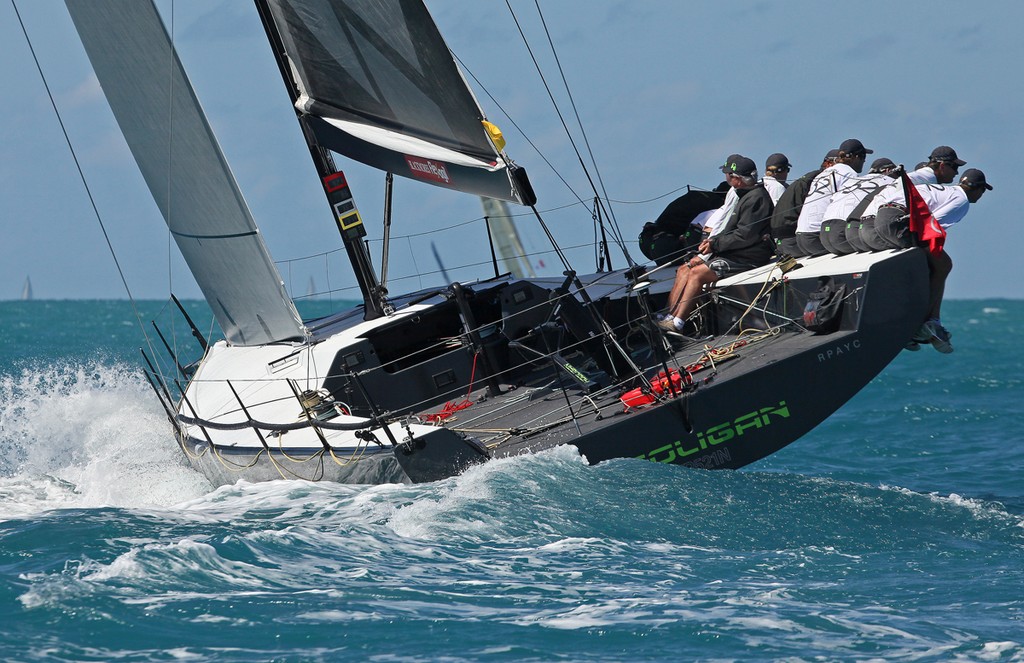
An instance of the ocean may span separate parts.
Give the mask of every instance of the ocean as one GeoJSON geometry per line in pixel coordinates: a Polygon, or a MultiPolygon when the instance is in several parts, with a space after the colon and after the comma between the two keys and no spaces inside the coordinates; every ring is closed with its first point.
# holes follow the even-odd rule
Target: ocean
{"type": "MultiPolygon", "coordinates": [[[[139,373],[141,333],[127,301],[0,301],[0,659],[7,661],[534,661],[823,660],[1024,661],[1024,350],[1024,301],[947,301],[943,312],[957,351],[903,353],[861,393],[819,428],[774,456],[740,471],[702,471],[624,459],[589,467],[571,448],[488,463],[455,478],[424,485],[347,486],[284,481],[213,488],[184,463],[159,404],[139,373]]],[[[167,313],[162,302],[141,302],[143,320],[167,313]]],[[[169,344],[193,344],[186,332],[171,329],[169,344]]],[[[209,321],[196,301],[188,305],[202,327],[209,321]]]]}

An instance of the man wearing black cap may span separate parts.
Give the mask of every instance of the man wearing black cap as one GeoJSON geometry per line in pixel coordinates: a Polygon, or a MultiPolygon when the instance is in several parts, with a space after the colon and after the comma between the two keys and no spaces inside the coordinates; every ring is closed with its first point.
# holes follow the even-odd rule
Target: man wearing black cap
{"type": "Polygon", "coordinates": [[[839,154],[839,149],[833,149],[828,151],[819,168],[808,172],[789,185],[776,203],[771,223],[771,230],[776,246],[777,253],[794,256],[799,254],[799,250],[796,244],[795,233],[800,212],[814,178],[824,170],[834,165],[839,154]]]}
{"type": "MultiPolygon", "coordinates": [[[[734,207],[738,199],[734,188],[729,186],[724,200],[722,206],[715,210],[703,220],[703,230],[704,238],[706,238],[715,232],[729,215],[734,207]]],[[[724,174],[728,165],[736,160],[741,155],[735,154],[730,154],[725,163],[721,168],[724,174]]],[[[724,184],[728,185],[727,180],[724,184]]]]}
{"type": "Polygon", "coordinates": [[[774,153],[767,158],[766,163],[765,176],[762,181],[771,198],[773,205],[777,204],[787,187],[786,180],[791,169],[791,166],[786,156],[781,153],[774,153]]]}
{"type": "Polygon", "coordinates": [[[758,183],[756,164],[751,159],[735,154],[735,158],[722,167],[727,181],[737,194],[738,202],[722,226],[711,236],[702,242],[698,249],[700,255],[688,261],[678,268],[669,298],[669,314],[657,324],[668,331],[681,331],[685,321],[696,307],[697,299],[703,292],[704,287],[731,273],[742,271],[767,263],[773,255],[773,248],[768,238],[773,205],[770,197],[762,184],[758,183]]]}
{"type": "Polygon", "coordinates": [[[860,140],[851,138],[844,141],[839,148],[839,156],[835,165],[822,171],[813,181],[798,217],[796,233],[796,240],[799,256],[818,256],[828,253],[820,238],[820,232],[825,212],[829,205],[833,194],[842,188],[846,180],[862,171],[867,155],[874,151],[864,147],[860,140]]]}
{"type": "Polygon", "coordinates": [[[947,146],[939,146],[932,151],[927,162],[913,171],[909,172],[908,176],[913,184],[948,184],[953,182],[960,167],[966,165],[966,161],[960,160],[954,148],[947,146]]]}
{"type": "MultiPolygon", "coordinates": [[[[972,168],[964,172],[956,186],[921,184],[914,186],[930,210],[932,218],[945,230],[963,219],[972,204],[978,201],[985,192],[993,189],[982,171],[972,168]]],[[[949,332],[941,325],[940,312],[946,280],[952,269],[952,261],[946,252],[940,249],[936,252],[926,251],[930,272],[930,299],[928,319],[906,347],[910,350],[918,350],[920,343],[931,343],[939,352],[948,353],[953,351],[949,332]]],[[[905,248],[920,243],[906,232],[905,202],[901,186],[898,195],[887,190],[879,194],[888,200],[876,218],[876,229],[881,237],[893,248],[905,248]],[[900,213],[886,215],[881,212],[895,210],[900,213]]]]}

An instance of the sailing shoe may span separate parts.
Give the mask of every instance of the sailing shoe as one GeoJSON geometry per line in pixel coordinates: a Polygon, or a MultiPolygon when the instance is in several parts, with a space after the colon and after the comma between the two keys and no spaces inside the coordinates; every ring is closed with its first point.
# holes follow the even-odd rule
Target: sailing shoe
{"type": "Polygon", "coordinates": [[[953,347],[951,344],[951,335],[938,321],[932,320],[928,320],[922,329],[927,329],[929,336],[928,340],[939,352],[948,354],[953,352],[953,347]]]}
{"type": "Polygon", "coordinates": [[[676,327],[673,317],[667,317],[657,321],[657,326],[665,331],[672,332],[676,332],[680,331],[676,327]]]}

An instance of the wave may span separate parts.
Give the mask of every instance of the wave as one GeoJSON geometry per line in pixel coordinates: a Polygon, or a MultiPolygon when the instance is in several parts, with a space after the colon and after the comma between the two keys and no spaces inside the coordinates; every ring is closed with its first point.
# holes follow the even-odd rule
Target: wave
{"type": "MultiPolygon", "coordinates": [[[[992,502],[784,473],[683,470],[635,460],[618,460],[591,466],[567,447],[476,466],[460,476],[425,485],[352,486],[285,481],[225,486],[169,506],[59,509],[0,528],[0,548],[28,553],[13,600],[29,615],[73,614],[98,607],[141,629],[156,618],[182,632],[200,630],[218,643],[252,648],[253,657],[266,658],[279,644],[257,625],[273,624],[273,636],[305,643],[310,634],[347,626],[345,646],[415,658],[423,642],[465,645],[463,661],[481,657],[466,631],[483,628],[492,642],[513,642],[530,628],[533,655],[511,646],[515,658],[542,660],[562,646],[561,632],[643,644],[637,658],[708,657],[718,650],[701,633],[739,647],[758,647],[766,657],[855,657],[867,649],[910,658],[976,658],[997,650],[1012,657],[1024,652],[1020,643],[997,637],[1008,622],[983,616],[1013,609],[1024,563],[1024,528],[1019,518],[992,502]],[[951,604],[961,605],[962,623],[951,624],[943,617],[951,604]],[[403,639],[387,638],[387,624],[403,623],[403,639]],[[223,642],[224,623],[241,630],[223,642]]],[[[577,652],[582,659],[611,660],[601,643],[585,639],[577,652]]],[[[172,635],[122,643],[128,649],[177,646],[172,635]]],[[[316,636],[300,653],[316,657],[314,648],[338,645],[316,636]]],[[[212,651],[195,644],[187,653],[203,657],[212,651]]]]}
{"type": "Polygon", "coordinates": [[[211,486],[204,479],[184,465],[165,415],[136,367],[122,363],[85,363],[67,362],[22,366],[17,374],[0,374],[0,510],[9,517],[30,514],[54,508],[83,507],[106,505],[132,507],[173,504],[208,492],[211,486]]]}

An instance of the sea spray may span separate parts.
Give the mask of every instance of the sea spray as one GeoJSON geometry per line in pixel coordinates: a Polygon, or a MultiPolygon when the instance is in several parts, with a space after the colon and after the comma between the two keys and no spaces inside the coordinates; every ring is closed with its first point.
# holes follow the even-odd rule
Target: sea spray
{"type": "Polygon", "coordinates": [[[6,514],[56,507],[109,505],[169,505],[210,490],[207,481],[185,466],[168,421],[137,367],[121,363],[58,362],[24,367],[18,373],[0,375],[0,496],[10,500],[2,505],[6,514]]]}

